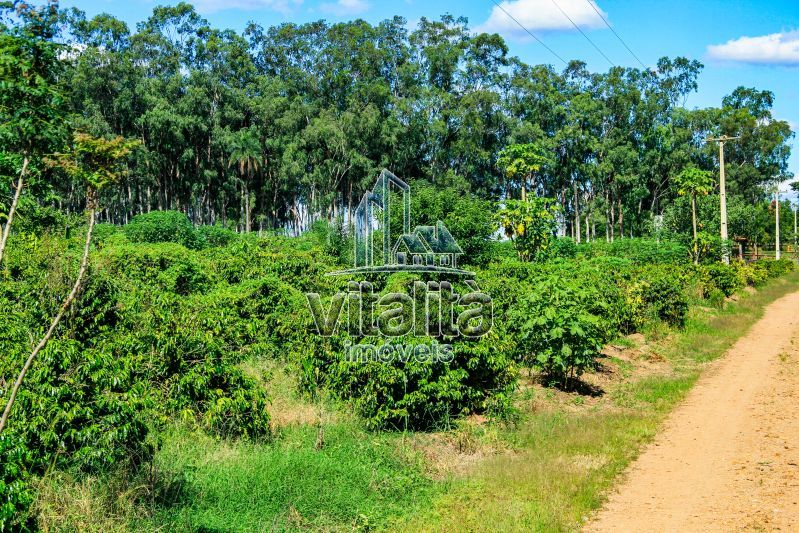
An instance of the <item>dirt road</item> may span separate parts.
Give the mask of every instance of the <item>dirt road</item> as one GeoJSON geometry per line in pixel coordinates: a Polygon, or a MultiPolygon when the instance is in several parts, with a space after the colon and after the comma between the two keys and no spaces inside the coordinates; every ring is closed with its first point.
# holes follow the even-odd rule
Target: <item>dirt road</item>
{"type": "Polygon", "coordinates": [[[659,434],[631,466],[605,506],[586,527],[586,531],[799,531],[799,293],[793,293],[771,304],[760,321],[721,358],[708,369],[681,405],[672,412],[659,434]]]}

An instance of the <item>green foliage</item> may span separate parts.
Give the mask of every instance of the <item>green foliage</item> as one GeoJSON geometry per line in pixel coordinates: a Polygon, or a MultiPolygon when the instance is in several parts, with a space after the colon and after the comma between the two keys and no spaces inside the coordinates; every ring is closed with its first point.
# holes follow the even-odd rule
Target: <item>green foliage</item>
{"type": "Polygon", "coordinates": [[[137,215],[124,228],[125,234],[130,241],[136,243],[177,243],[191,249],[200,249],[205,243],[185,214],[175,211],[153,211],[153,212],[137,215]]]}
{"type": "Polygon", "coordinates": [[[529,143],[525,144],[513,144],[500,151],[497,157],[497,167],[503,171],[505,179],[511,182],[518,179],[521,190],[527,188],[528,182],[549,160],[543,153],[544,151],[540,143],[529,143]]]}
{"type": "Polygon", "coordinates": [[[756,263],[748,264],[743,261],[732,261],[731,266],[735,269],[738,280],[738,284],[741,286],[749,286],[756,287],[761,285],[769,278],[767,270],[764,265],[756,263]]]}
{"type": "Polygon", "coordinates": [[[96,192],[119,181],[120,175],[127,158],[133,150],[139,146],[140,142],[136,140],[128,140],[120,136],[116,136],[108,138],[96,137],[83,133],[74,133],[72,142],[66,153],[56,155],[54,159],[48,160],[52,165],[63,168],[70,177],[81,186],[96,192]]]}
{"type": "Polygon", "coordinates": [[[325,220],[319,220],[315,222],[310,231],[316,240],[319,246],[331,257],[335,257],[340,265],[351,265],[353,261],[353,255],[354,245],[353,241],[347,233],[346,227],[342,219],[338,218],[332,224],[325,220]]]}
{"type": "Polygon", "coordinates": [[[25,529],[32,526],[28,517],[28,509],[35,497],[34,489],[28,484],[30,476],[27,468],[33,461],[32,452],[22,444],[14,433],[7,431],[0,435],[0,530],[6,530],[25,529]]]}
{"type": "Polygon", "coordinates": [[[712,180],[712,174],[708,171],[697,168],[693,166],[688,166],[677,175],[673,179],[679,195],[689,195],[696,196],[709,194],[712,190],[713,183],[712,180]]]}
{"type": "Polygon", "coordinates": [[[706,279],[705,288],[707,292],[715,288],[722,292],[726,296],[730,296],[744,285],[735,266],[722,263],[714,263],[705,266],[703,270],[704,278],[706,279]]]}
{"type": "Polygon", "coordinates": [[[672,268],[656,267],[647,267],[640,275],[645,284],[642,293],[643,301],[649,306],[657,317],[672,326],[683,327],[689,306],[685,292],[686,280],[685,274],[672,268]]]}
{"type": "MultiPolygon", "coordinates": [[[[515,372],[512,363],[501,350],[486,339],[474,344],[453,343],[455,356],[452,362],[420,362],[412,358],[406,362],[396,360],[389,363],[378,362],[353,362],[334,355],[318,354],[314,360],[305,360],[303,368],[305,381],[309,387],[314,383],[317,367],[323,377],[321,383],[339,397],[351,401],[357,413],[365,419],[367,427],[374,429],[404,429],[427,430],[447,427],[454,419],[473,413],[483,413],[496,407],[499,395],[508,395],[515,385],[515,372]]],[[[416,346],[429,343],[421,341],[406,341],[416,346]]]]}
{"type": "Polygon", "coordinates": [[[686,259],[690,257],[688,247],[676,241],[670,240],[638,239],[617,239],[609,243],[604,240],[598,240],[582,244],[578,246],[579,255],[587,257],[622,257],[639,264],[673,264],[684,263],[686,259]]]}
{"type": "MultiPolygon", "coordinates": [[[[217,329],[224,317],[211,315],[205,295],[213,282],[192,252],[177,244],[116,244],[110,239],[93,255],[91,273],[73,309],[29,372],[8,428],[3,433],[4,442],[14,442],[3,449],[2,497],[14,510],[3,509],[2,521],[22,515],[30,501],[26,475],[41,476],[49,467],[102,474],[120,466],[134,469],[152,456],[154,441],[150,432],[174,417],[219,436],[261,439],[270,436],[267,392],[237,365],[260,330],[234,325],[225,337],[217,329]]],[[[8,258],[9,277],[0,280],[0,307],[8,311],[0,315],[0,383],[9,384],[29,352],[29,336],[38,336],[68,289],[80,249],[79,240],[19,235],[12,241],[8,258]]],[[[264,302],[258,313],[280,312],[280,306],[264,302]]],[[[247,321],[249,315],[238,309],[238,321],[247,321]]],[[[264,331],[271,332],[269,321],[264,331]]]]}
{"type": "MultiPolygon", "coordinates": [[[[435,185],[423,180],[416,180],[411,184],[412,190],[411,198],[412,226],[421,225],[434,225],[439,221],[443,222],[464,251],[461,262],[472,265],[485,265],[492,259],[494,243],[492,236],[496,231],[493,204],[471,192],[468,183],[452,175],[451,182],[444,185],[435,185]]],[[[393,235],[399,234],[402,228],[401,209],[393,209],[391,225],[393,235]]],[[[402,200],[398,197],[391,201],[398,202],[402,200]]]]}
{"type": "Polygon", "coordinates": [[[722,240],[719,235],[701,231],[697,233],[696,245],[698,261],[707,264],[712,264],[720,260],[725,253],[729,256],[731,253],[731,242],[722,240]]]}
{"type": "Polygon", "coordinates": [[[755,265],[763,266],[768,274],[769,277],[777,277],[794,270],[796,266],[795,262],[789,259],[783,258],[777,260],[763,259],[756,262],[755,265]]]}
{"type": "Polygon", "coordinates": [[[516,247],[519,258],[523,261],[535,261],[540,252],[547,249],[557,228],[559,207],[553,200],[546,198],[532,197],[524,201],[506,200],[505,205],[497,214],[497,218],[500,225],[516,247]]]}
{"type": "Polygon", "coordinates": [[[223,247],[228,245],[238,238],[238,234],[233,231],[228,229],[221,225],[218,224],[214,225],[201,225],[196,229],[199,241],[210,247],[223,247]]]}
{"type": "Polygon", "coordinates": [[[63,134],[65,103],[64,95],[58,86],[57,78],[62,71],[62,62],[58,59],[59,46],[55,41],[59,25],[58,5],[53,3],[37,6],[22,2],[14,2],[14,12],[19,24],[7,26],[2,19],[5,11],[10,10],[11,6],[0,5],[0,145],[3,151],[30,156],[49,152],[63,134]]]}
{"type": "Polygon", "coordinates": [[[545,251],[543,255],[548,258],[571,259],[577,255],[579,249],[578,246],[574,240],[568,237],[561,237],[553,239],[549,246],[545,251]]]}
{"type": "Polygon", "coordinates": [[[539,368],[548,379],[566,386],[568,380],[594,367],[596,358],[606,339],[606,332],[601,317],[591,313],[587,303],[593,292],[557,277],[545,279],[533,287],[509,316],[518,339],[516,349],[517,357],[527,364],[539,368]]]}
{"type": "MultiPolygon", "coordinates": [[[[492,412],[499,415],[506,415],[510,393],[515,385],[515,367],[509,355],[510,340],[493,330],[478,339],[440,337],[434,340],[424,336],[414,336],[412,332],[405,336],[389,340],[372,337],[355,338],[340,330],[330,338],[315,338],[299,359],[303,387],[310,392],[324,386],[340,399],[350,402],[371,429],[430,429],[446,427],[455,419],[468,414],[492,412]],[[352,361],[345,356],[345,343],[358,350],[365,344],[378,347],[403,345],[405,351],[387,361],[374,360],[352,361]],[[440,344],[451,344],[452,356],[447,361],[433,356],[440,344]]],[[[403,275],[393,275],[388,278],[382,292],[408,292],[414,278],[403,275]]],[[[411,320],[411,315],[403,315],[404,320],[411,320]]]]}
{"type": "Polygon", "coordinates": [[[196,292],[203,292],[209,288],[211,281],[205,267],[192,252],[180,245],[169,243],[160,243],[153,245],[131,244],[126,243],[106,248],[100,259],[111,275],[116,277],[119,283],[126,283],[132,291],[145,285],[157,287],[161,291],[166,291],[177,294],[186,295],[196,292]]]}

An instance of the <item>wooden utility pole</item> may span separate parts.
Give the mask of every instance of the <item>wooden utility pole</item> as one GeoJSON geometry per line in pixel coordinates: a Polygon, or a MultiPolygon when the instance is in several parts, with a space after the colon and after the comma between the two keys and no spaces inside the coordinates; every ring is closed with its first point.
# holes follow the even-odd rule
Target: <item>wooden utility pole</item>
{"type": "Polygon", "coordinates": [[[729,252],[727,248],[728,235],[727,222],[726,195],[725,170],[724,153],[724,146],[725,142],[733,140],[740,139],[740,137],[731,137],[724,135],[719,137],[706,139],[706,142],[719,142],[720,178],[720,186],[721,236],[723,251],[722,259],[725,264],[729,264],[729,252]]]}

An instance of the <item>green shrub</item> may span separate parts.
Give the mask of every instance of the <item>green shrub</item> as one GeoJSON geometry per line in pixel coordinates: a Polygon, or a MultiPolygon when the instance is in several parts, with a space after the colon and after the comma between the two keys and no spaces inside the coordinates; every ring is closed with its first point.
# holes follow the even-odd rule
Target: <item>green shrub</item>
{"type": "MultiPolygon", "coordinates": [[[[263,438],[270,436],[268,405],[264,388],[238,366],[251,340],[264,333],[273,343],[288,327],[276,317],[283,311],[284,294],[276,290],[271,297],[244,298],[232,335],[220,335],[217,317],[206,314],[205,294],[215,281],[195,253],[177,244],[117,244],[108,242],[93,253],[89,275],[72,309],[29,372],[0,443],[0,522],[14,529],[24,517],[32,495],[27,483],[28,476],[39,476],[51,468],[100,474],[121,467],[134,467],[151,456],[155,441],[150,432],[172,418],[191,421],[208,432],[225,437],[263,438]],[[264,329],[257,329],[254,317],[263,314],[264,329]]],[[[77,271],[81,236],[75,231],[71,240],[45,235],[39,237],[16,233],[6,256],[9,276],[0,277],[0,351],[0,397],[7,396],[7,384],[12,383],[30,349],[30,336],[38,338],[66,295],[77,271]]],[[[279,318],[289,322],[297,316],[286,313],[279,318]]],[[[277,287],[277,277],[266,281],[277,287]]]]}
{"type": "Polygon", "coordinates": [[[191,249],[200,249],[204,244],[202,237],[195,229],[192,223],[183,213],[175,211],[153,211],[153,212],[137,215],[124,228],[125,234],[130,242],[139,243],[176,243],[191,249]]]}
{"type": "MultiPolygon", "coordinates": [[[[443,222],[465,252],[460,261],[464,264],[486,266],[495,256],[493,235],[496,231],[494,220],[494,207],[492,203],[469,192],[469,184],[461,177],[450,175],[443,178],[446,182],[433,184],[422,180],[416,180],[412,183],[411,206],[414,225],[434,225],[439,221],[443,222]]],[[[402,209],[394,209],[391,213],[392,234],[399,235],[402,229],[402,209]]],[[[392,201],[396,205],[401,205],[401,199],[398,194],[392,201]]]]}
{"type": "Polygon", "coordinates": [[[755,287],[760,285],[768,279],[768,271],[761,265],[757,265],[756,263],[748,264],[743,261],[735,261],[730,264],[735,269],[738,279],[738,283],[742,286],[751,286],[755,287]]]}
{"type": "Polygon", "coordinates": [[[540,369],[549,379],[564,385],[568,379],[579,375],[586,370],[592,368],[606,338],[608,328],[604,326],[600,317],[589,312],[585,304],[591,293],[562,278],[552,277],[541,281],[522,299],[510,317],[512,331],[517,341],[515,352],[516,358],[522,362],[540,369]]]}
{"type": "Polygon", "coordinates": [[[205,266],[198,261],[196,253],[180,245],[172,243],[159,243],[154,245],[132,244],[116,245],[103,249],[99,258],[100,267],[108,270],[114,280],[125,285],[130,290],[144,286],[157,287],[161,290],[183,295],[206,291],[212,283],[205,266]]]}
{"type": "Polygon", "coordinates": [[[677,327],[683,327],[688,310],[688,301],[684,291],[685,279],[678,270],[662,267],[655,264],[642,269],[640,279],[645,282],[642,292],[643,301],[648,305],[654,315],[668,324],[677,327]]]}
{"type": "Polygon", "coordinates": [[[314,239],[327,255],[335,259],[339,265],[351,265],[353,261],[354,243],[348,234],[344,221],[340,216],[331,223],[324,219],[316,221],[312,226],[310,232],[314,239]]]}
{"type": "Polygon", "coordinates": [[[6,430],[0,436],[0,531],[29,530],[35,529],[28,515],[28,510],[33,502],[35,493],[29,482],[30,475],[27,466],[33,462],[32,452],[21,443],[13,432],[6,430]]]}
{"type": "Polygon", "coordinates": [[[764,267],[769,278],[778,277],[794,270],[795,266],[795,261],[788,259],[782,258],[778,260],[768,259],[762,259],[755,262],[754,264],[764,267]]]}
{"type": "Polygon", "coordinates": [[[121,233],[120,227],[112,224],[99,223],[95,225],[93,232],[93,243],[96,245],[101,245],[110,239],[121,233]]]}
{"type": "MultiPolygon", "coordinates": [[[[471,340],[460,337],[442,337],[435,339],[413,336],[413,332],[403,337],[388,340],[377,337],[352,337],[340,330],[331,337],[318,337],[315,332],[308,334],[305,353],[300,358],[302,385],[306,391],[312,392],[322,387],[332,392],[334,396],[352,404],[356,412],[364,418],[369,428],[412,429],[424,430],[448,426],[453,419],[472,413],[487,413],[502,417],[510,406],[509,395],[515,384],[515,367],[509,355],[511,346],[508,336],[495,329],[483,337],[471,340]],[[346,346],[354,346],[359,350],[366,344],[394,352],[397,343],[403,344],[407,351],[384,360],[374,360],[371,352],[361,361],[349,360],[345,355],[346,346]],[[442,344],[452,345],[452,357],[432,358],[428,354],[442,344]]],[[[415,278],[407,274],[390,276],[386,281],[384,291],[405,291],[415,278]]],[[[495,327],[501,327],[496,320],[495,327]]]]}
{"type": "Polygon", "coordinates": [[[578,254],[588,257],[610,256],[628,259],[638,264],[674,264],[685,263],[690,257],[690,248],[676,241],[666,240],[642,239],[643,238],[629,239],[621,238],[609,243],[603,240],[596,240],[592,242],[578,245],[578,254]]]}
{"type": "Polygon", "coordinates": [[[212,247],[222,247],[226,246],[237,239],[240,236],[235,232],[218,224],[216,225],[205,225],[199,226],[196,230],[200,240],[206,245],[212,247]]]}
{"type": "MultiPolygon", "coordinates": [[[[495,336],[489,334],[489,338],[470,342],[464,341],[452,341],[454,353],[452,360],[448,362],[439,360],[421,361],[412,356],[406,359],[394,358],[389,361],[351,361],[344,357],[344,339],[357,345],[358,341],[345,336],[323,340],[314,351],[308,351],[302,359],[301,370],[303,388],[310,392],[322,386],[342,400],[351,402],[356,412],[363,417],[369,429],[402,429],[427,430],[447,427],[453,419],[469,414],[490,412],[497,417],[503,415],[503,398],[507,399],[515,384],[515,368],[503,350],[503,343],[495,336]]],[[[423,345],[431,349],[431,340],[411,337],[400,340],[405,346],[417,347],[423,345]]]]}
{"type": "Polygon", "coordinates": [[[243,238],[233,242],[228,247],[212,249],[203,253],[208,270],[226,282],[232,284],[237,284],[247,280],[258,279],[267,274],[272,274],[300,291],[317,290],[320,285],[330,284],[329,280],[325,282],[324,273],[340,267],[318,246],[314,244],[306,250],[298,246],[302,241],[281,237],[272,236],[260,239],[243,238]]]}
{"type": "Polygon", "coordinates": [[[723,264],[725,263],[715,263],[703,266],[703,283],[705,288],[705,292],[709,292],[714,287],[721,291],[726,296],[730,296],[743,286],[734,266],[723,264]]]}
{"type": "Polygon", "coordinates": [[[561,237],[559,238],[553,238],[549,246],[544,253],[545,256],[550,259],[556,258],[565,259],[572,259],[577,255],[578,247],[574,240],[568,237],[561,237]]]}

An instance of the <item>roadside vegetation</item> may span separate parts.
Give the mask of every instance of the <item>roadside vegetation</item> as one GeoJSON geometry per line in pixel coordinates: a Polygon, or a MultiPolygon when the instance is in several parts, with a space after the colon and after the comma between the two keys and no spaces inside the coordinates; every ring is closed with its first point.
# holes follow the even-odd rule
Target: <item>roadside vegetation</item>
{"type": "MultiPolygon", "coordinates": [[[[211,28],[189,4],[158,8],[134,33],[109,14],[87,20],[82,12],[49,2],[0,2],[0,498],[0,530],[187,530],[495,528],[568,529],[577,526],[702,369],[753,321],[764,304],[795,286],[794,259],[741,261],[735,256],[775,242],[775,207],[767,195],[775,176],[786,180],[791,128],[771,115],[772,93],[741,86],[716,108],[688,110],[678,105],[695,87],[701,64],[682,58],[659,60],[657,72],[623,68],[594,74],[575,61],[562,72],[512,59],[500,35],[472,35],[464,19],[421,20],[412,32],[400,16],[375,26],[362,21],[248,28],[243,35],[211,28]],[[465,253],[459,261],[490,300],[494,326],[482,337],[409,335],[400,340],[414,348],[445,342],[453,346],[453,359],[351,362],[344,349],[367,341],[345,326],[319,337],[305,294],[318,293],[324,309],[349,280],[325,275],[353,265],[352,209],[385,165],[410,183],[413,224],[445,224],[465,253]],[[701,140],[710,133],[741,136],[728,155],[730,242],[721,242],[715,151],[701,140]]],[[[426,274],[366,274],[376,294],[410,291],[426,274]]],[[[460,293],[476,289],[461,279],[443,277],[460,293]]],[[[788,204],[781,208],[783,228],[793,227],[788,204]]]]}
{"type": "MultiPolygon", "coordinates": [[[[302,238],[242,236],[220,228],[192,228],[180,213],[156,212],[138,217],[125,227],[98,225],[87,283],[62,326],[26,379],[9,426],[2,434],[7,523],[53,525],[67,515],[76,527],[98,527],[110,520],[120,527],[221,527],[235,515],[235,528],[284,527],[385,527],[402,517],[451,508],[454,495],[461,493],[475,512],[484,490],[498,490],[497,497],[510,497],[514,491],[473,487],[482,477],[457,477],[460,462],[473,460],[478,471],[536,455],[532,475],[545,476],[545,458],[535,454],[585,453],[589,462],[595,450],[608,448],[593,482],[577,471],[529,489],[550,495],[536,504],[553,506],[542,519],[568,522],[597,502],[599,492],[653,430],[659,418],[690,384],[697,367],[674,357],[694,352],[688,341],[729,314],[727,299],[746,288],[759,287],[793,269],[792,260],[692,265],[690,249],[670,241],[630,240],[577,245],[561,239],[548,245],[547,260],[521,262],[510,243],[490,243],[494,259],[475,270],[482,290],[494,297],[494,329],[480,340],[451,339],[457,357],[451,362],[353,362],[343,359],[342,343],[364,341],[340,331],[326,340],[315,335],[303,290],[335,291],[343,282],[323,275],[342,266],[333,247],[337,229],[321,226],[302,238]],[[603,347],[638,332],[653,337],[658,355],[677,365],[668,374],[598,386],[590,380],[615,365],[619,377],[637,364],[602,356],[603,347]],[[579,501],[552,502],[554,496],[578,481],[584,494],[579,501]],[[576,412],[557,406],[562,400],[574,404],[576,412]],[[440,467],[448,452],[457,464],[440,467]]],[[[26,355],[28,332],[37,332],[56,308],[80,257],[82,232],[57,230],[69,220],[62,218],[50,229],[20,227],[10,242],[2,288],[3,317],[3,375],[12,376],[26,355]]],[[[408,284],[408,273],[373,279],[381,291],[408,284]]],[[[721,352],[724,345],[715,339],[693,357],[700,361],[721,352]]],[[[715,338],[732,339],[741,326],[715,338]]],[[[505,483],[509,480],[486,478],[484,483],[505,483]]]]}

